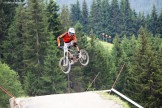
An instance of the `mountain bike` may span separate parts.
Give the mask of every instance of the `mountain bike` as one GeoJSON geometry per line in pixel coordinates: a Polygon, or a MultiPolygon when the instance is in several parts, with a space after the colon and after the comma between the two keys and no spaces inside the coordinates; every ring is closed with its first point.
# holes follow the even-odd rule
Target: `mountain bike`
{"type": "Polygon", "coordinates": [[[89,62],[89,56],[86,50],[82,49],[80,51],[79,56],[77,52],[77,51],[67,47],[68,46],[62,46],[59,48],[63,49],[63,56],[60,60],[59,62],[59,66],[64,73],[67,74],[69,73],[71,69],[71,65],[72,65],[77,62],[79,61],[82,66],[87,66],[89,62]]]}

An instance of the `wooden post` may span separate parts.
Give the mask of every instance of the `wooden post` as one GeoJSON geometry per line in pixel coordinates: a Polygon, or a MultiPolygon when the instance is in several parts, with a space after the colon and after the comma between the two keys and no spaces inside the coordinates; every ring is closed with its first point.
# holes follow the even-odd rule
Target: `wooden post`
{"type": "Polygon", "coordinates": [[[15,97],[13,97],[9,99],[10,104],[10,108],[15,108],[16,102],[15,101],[15,97]]]}
{"type": "Polygon", "coordinates": [[[70,93],[70,76],[68,72],[68,93],[70,93]]]}

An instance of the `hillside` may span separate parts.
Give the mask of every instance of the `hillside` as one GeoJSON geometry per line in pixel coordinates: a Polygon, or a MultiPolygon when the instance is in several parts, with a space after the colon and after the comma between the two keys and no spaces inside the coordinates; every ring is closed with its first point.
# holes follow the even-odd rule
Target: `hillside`
{"type": "MultiPolygon", "coordinates": [[[[160,11],[162,8],[162,0],[129,0],[131,8],[137,12],[137,13],[141,12],[145,12],[143,13],[147,14],[151,13],[153,5],[155,5],[158,13],[160,13],[160,11]]],[[[77,0],[66,0],[66,3],[65,0],[56,0],[57,3],[61,6],[64,4],[71,6],[69,5],[72,4],[76,3],[77,0]]],[[[86,0],[88,7],[90,8],[91,5],[93,0],[86,0]]],[[[80,4],[82,5],[83,0],[79,0],[80,4]]],[[[118,0],[119,2],[122,0],[118,0]]],[[[108,0],[110,1],[112,0],[108,0]]]]}
{"type": "MultiPolygon", "coordinates": [[[[106,41],[97,40],[105,49],[106,50],[111,51],[113,46],[113,44],[112,43],[104,42],[106,41]]],[[[91,40],[91,38],[89,37],[86,38],[89,40],[91,40]]]]}

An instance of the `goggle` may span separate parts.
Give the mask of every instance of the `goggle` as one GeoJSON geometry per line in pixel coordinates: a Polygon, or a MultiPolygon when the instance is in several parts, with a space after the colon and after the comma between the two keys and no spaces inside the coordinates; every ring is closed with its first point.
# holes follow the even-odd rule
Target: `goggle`
{"type": "Polygon", "coordinates": [[[70,35],[74,35],[76,33],[73,33],[69,32],[70,35]]]}

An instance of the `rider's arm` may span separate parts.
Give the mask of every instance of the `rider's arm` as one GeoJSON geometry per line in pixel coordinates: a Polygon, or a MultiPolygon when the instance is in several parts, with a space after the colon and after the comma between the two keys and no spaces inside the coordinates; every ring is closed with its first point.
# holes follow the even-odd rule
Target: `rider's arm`
{"type": "Polygon", "coordinates": [[[60,45],[60,39],[64,37],[65,36],[67,32],[64,33],[57,37],[57,41],[59,47],[60,45]]]}
{"type": "Polygon", "coordinates": [[[75,34],[73,37],[73,41],[76,42],[77,42],[77,39],[75,34]]]}
{"type": "Polygon", "coordinates": [[[79,54],[80,52],[80,50],[77,44],[77,40],[76,35],[74,35],[73,40],[74,41],[73,46],[76,47],[76,48],[79,54]]]}

